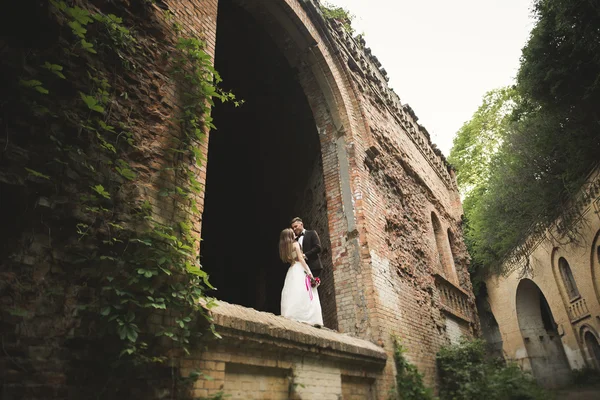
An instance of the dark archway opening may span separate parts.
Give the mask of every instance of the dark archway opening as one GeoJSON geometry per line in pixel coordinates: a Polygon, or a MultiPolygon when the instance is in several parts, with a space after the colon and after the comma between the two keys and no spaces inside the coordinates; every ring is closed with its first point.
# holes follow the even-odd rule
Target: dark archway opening
{"type": "MultiPolygon", "coordinates": [[[[278,258],[278,242],[280,230],[287,227],[292,218],[305,210],[300,200],[315,195],[310,181],[316,171],[322,175],[320,145],[315,121],[305,95],[294,71],[271,38],[249,13],[232,1],[220,0],[218,14],[215,66],[223,78],[223,87],[233,92],[246,103],[238,109],[229,104],[217,104],[211,112],[218,130],[210,133],[205,201],[202,225],[201,263],[210,276],[211,283],[219,290],[213,294],[219,299],[264,311],[279,313],[281,291],[287,268],[278,258]]],[[[309,227],[311,219],[326,218],[326,214],[302,215],[309,227]]],[[[316,194],[324,199],[324,192],[316,194]]]]}
{"type": "Polygon", "coordinates": [[[551,309],[544,295],[536,284],[531,279],[522,279],[517,287],[516,302],[517,319],[533,374],[537,381],[543,386],[550,388],[564,386],[569,382],[570,374],[570,369],[551,309]]]}
{"type": "Polygon", "coordinates": [[[476,298],[476,305],[480,321],[482,335],[488,345],[488,352],[493,358],[504,359],[503,346],[503,341],[500,329],[489,302],[487,286],[483,281],[478,295],[476,298]]]}
{"type": "Polygon", "coordinates": [[[584,341],[586,345],[589,359],[591,366],[596,369],[600,371],[600,345],[597,340],[595,335],[591,331],[586,331],[584,335],[584,341]]]}

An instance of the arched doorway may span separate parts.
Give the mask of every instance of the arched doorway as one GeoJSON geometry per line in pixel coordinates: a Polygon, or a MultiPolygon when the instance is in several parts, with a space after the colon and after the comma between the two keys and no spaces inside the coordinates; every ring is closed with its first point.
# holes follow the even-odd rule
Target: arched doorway
{"type": "Polygon", "coordinates": [[[223,86],[245,101],[242,107],[236,108],[229,104],[215,104],[212,113],[217,130],[210,133],[205,198],[202,227],[201,262],[218,291],[213,294],[219,299],[264,311],[279,313],[280,295],[287,267],[279,260],[277,248],[279,233],[296,216],[303,217],[306,228],[318,230],[323,248],[321,256],[324,268],[320,293],[326,327],[337,328],[336,309],[326,190],[327,169],[335,168],[332,162],[323,167],[323,159],[330,159],[336,150],[332,145],[322,151],[323,136],[331,130],[323,125],[329,111],[315,112],[315,99],[324,94],[306,87],[318,81],[313,77],[311,83],[307,83],[307,72],[291,66],[288,53],[301,54],[294,51],[292,38],[274,36],[272,29],[283,31],[276,18],[269,19],[269,26],[263,20],[275,5],[270,2],[247,2],[240,0],[220,0],[218,10],[215,66],[223,78],[223,86]]]}
{"type": "Polygon", "coordinates": [[[557,331],[557,325],[545,297],[537,285],[531,279],[522,279],[517,287],[516,300],[516,306],[519,328],[524,341],[528,359],[533,375],[540,384],[547,388],[559,387],[569,383],[570,369],[560,337],[557,331]]]}
{"type": "Polygon", "coordinates": [[[587,357],[588,361],[593,368],[600,371],[600,345],[596,336],[588,327],[584,327],[583,332],[583,340],[585,344],[587,352],[587,357]]]}

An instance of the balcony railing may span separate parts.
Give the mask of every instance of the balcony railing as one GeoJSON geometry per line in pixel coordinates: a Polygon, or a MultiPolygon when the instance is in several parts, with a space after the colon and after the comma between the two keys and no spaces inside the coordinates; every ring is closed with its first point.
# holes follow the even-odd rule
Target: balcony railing
{"type": "Polygon", "coordinates": [[[568,306],[570,319],[572,323],[577,322],[577,321],[590,315],[590,313],[584,298],[580,298],[572,303],[568,306]]]}
{"type": "Polygon", "coordinates": [[[436,284],[443,308],[447,312],[465,321],[470,322],[472,321],[472,314],[471,307],[469,303],[469,297],[467,293],[444,278],[443,276],[436,274],[435,276],[436,284]]]}

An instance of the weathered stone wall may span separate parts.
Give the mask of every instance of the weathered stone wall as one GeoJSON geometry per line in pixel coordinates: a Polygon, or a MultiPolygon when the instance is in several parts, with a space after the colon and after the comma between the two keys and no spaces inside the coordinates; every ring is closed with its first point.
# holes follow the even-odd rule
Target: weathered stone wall
{"type": "MultiPolygon", "coordinates": [[[[377,60],[334,21],[326,22],[320,17],[317,4],[292,1],[264,4],[240,0],[235,2],[248,10],[275,40],[291,65],[298,70],[298,77],[312,109],[320,139],[328,229],[319,228],[324,220],[315,218],[316,208],[306,211],[306,217],[317,231],[329,231],[330,251],[332,276],[325,278],[334,284],[336,314],[327,310],[331,303],[324,305],[327,320],[335,314],[337,329],[379,343],[392,355],[391,334],[397,334],[407,347],[409,358],[413,359],[431,382],[435,380],[435,354],[440,346],[456,339],[459,334],[471,335],[479,330],[467,268],[468,258],[462,238],[461,224],[462,210],[454,177],[442,154],[433,145],[426,130],[418,124],[414,112],[388,88],[384,72],[380,71],[377,60]],[[432,218],[432,212],[440,223],[437,243],[432,218]]],[[[393,384],[393,366],[389,363],[383,378],[373,383],[376,393],[382,397],[393,384]]],[[[312,181],[314,199],[320,196],[321,177],[317,173],[312,181]]],[[[321,205],[322,199],[311,203],[321,205]]],[[[325,283],[323,290],[331,290],[325,283]]]]}
{"type": "Polygon", "coordinates": [[[499,326],[505,356],[521,364],[524,369],[532,370],[537,379],[546,386],[559,386],[568,383],[568,369],[579,369],[586,366],[595,367],[598,361],[592,346],[585,339],[598,341],[600,329],[600,298],[598,288],[598,277],[600,273],[599,251],[600,219],[600,183],[598,170],[589,179],[573,208],[580,216],[566,232],[559,233],[555,224],[542,235],[532,242],[529,255],[518,264],[505,265],[508,272],[505,276],[491,277],[486,282],[491,310],[499,326]],[[559,269],[559,260],[562,256],[568,263],[579,295],[569,295],[564,277],[559,269]],[[550,323],[540,319],[539,293],[545,297],[554,321],[550,323]]]}
{"type": "MultiPolygon", "coordinates": [[[[3,95],[16,92],[3,90],[1,121],[6,135],[1,139],[0,166],[0,198],[3,240],[0,263],[0,332],[3,350],[0,354],[0,366],[3,398],[74,398],[96,396],[98,387],[106,387],[110,367],[103,356],[116,349],[114,341],[101,336],[100,326],[84,317],[84,307],[95,304],[99,290],[97,277],[99,270],[114,268],[110,263],[99,263],[96,253],[103,245],[102,236],[111,232],[105,227],[98,240],[93,242],[77,232],[78,224],[94,225],[96,221],[79,198],[90,193],[90,185],[101,183],[107,188],[122,184],[122,189],[106,205],[128,229],[135,229],[131,216],[145,199],[150,203],[154,219],[172,226],[182,205],[159,194],[160,190],[174,185],[174,177],[166,169],[174,164],[169,149],[182,133],[177,119],[181,114],[178,86],[169,75],[177,34],[172,24],[180,23],[182,36],[214,31],[217,1],[168,2],[177,13],[172,19],[161,8],[142,1],[120,2],[96,2],[76,1],[72,3],[92,12],[113,13],[123,19],[123,25],[134,32],[138,52],[122,51],[120,59],[100,41],[93,41],[99,54],[75,55],[76,47],[67,40],[73,35],[67,27],[50,18],[49,2],[21,2],[12,17],[29,32],[27,40],[22,40],[18,31],[0,39],[2,50],[2,87],[14,90],[15,83],[35,73],[49,89],[48,99],[56,104],[71,103],[66,114],[46,117],[42,122],[22,109],[17,96],[7,99],[3,95]],[[101,171],[107,169],[108,156],[94,154],[87,159],[85,153],[93,148],[85,135],[62,122],[75,117],[83,104],[77,92],[90,90],[85,84],[87,65],[109,81],[111,95],[104,121],[115,128],[129,131],[136,149],[129,149],[121,156],[137,169],[138,173],[132,185],[115,173],[109,181],[98,181],[101,171]],[[54,85],[50,74],[44,75],[40,67],[47,60],[60,64],[66,78],[54,85]],[[26,168],[42,172],[48,179],[25,173],[26,168]],[[105,347],[97,345],[103,338],[105,347]],[[62,49],[72,45],[70,52],[62,49]]],[[[156,376],[149,373],[147,377],[155,382],[153,386],[133,380],[131,393],[150,397],[159,391],[168,375],[156,376]]],[[[199,182],[204,183],[205,167],[190,165],[199,182]]],[[[201,221],[193,220],[192,230],[199,238],[201,221]]],[[[214,53],[214,39],[207,44],[209,55],[214,53]]],[[[201,209],[203,196],[195,195],[201,209]]],[[[121,144],[126,140],[122,131],[121,144]]]]}
{"type": "MultiPolygon", "coordinates": [[[[346,396],[384,398],[392,385],[394,376],[392,335],[397,335],[408,349],[408,356],[433,383],[435,379],[435,354],[441,345],[478,330],[460,223],[462,212],[453,174],[412,111],[389,88],[376,60],[336,22],[322,19],[317,1],[284,0],[264,2],[235,0],[269,32],[293,68],[309,102],[319,134],[322,159],[311,180],[312,200],[305,210],[308,226],[319,230],[325,245],[326,281],[322,287],[327,324],[355,338],[324,330],[288,325],[268,314],[243,310],[245,328],[220,323],[227,339],[209,345],[209,350],[196,349],[189,361],[189,368],[197,367],[216,379],[198,383],[196,395],[204,395],[222,389],[236,396],[242,390],[283,394],[283,377],[293,380],[295,391],[304,398],[346,396]],[[432,212],[440,223],[436,243],[432,212]],[[249,384],[249,374],[258,378],[249,384]]],[[[58,255],[69,244],[56,242],[56,233],[65,223],[53,208],[55,220],[42,218],[38,211],[27,218],[36,223],[34,231],[24,224],[15,250],[9,249],[11,266],[2,270],[9,288],[3,287],[2,302],[32,311],[32,319],[3,314],[3,331],[9,339],[9,357],[2,360],[10,366],[16,355],[33,370],[47,364],[31,361],[38,356],[54,363],[54,351],[64,356],[67,364],[72,357],[65,343],[79,323],[74,311],[76,302],[90,299],[78,297],[82,282],[70,282],[58,255]],[[30,278],[38,281],[25,299],[5,294],[19,285],[13,270],[27,267],[30,278]],[[38,293],[50,288],[61,287],[60,301],[45,309],[38,293]],[[38,347],[48,326],[57,328],[50,349],[38,347]],[[52,250],[45,245],[52,237],[52,250]]],[[[167,139],[173,132],[170,119],[179,116],[177,89],[166,77],[166,66],[162,64],[160,54],[167,51],[174,41],[173,22],[177,23],[184,34],[196,34],[206,41],[211,56],[215,50],[217,0],[157,0],[151,16],[126,13],[128,4],[122,4],[126,21],[139,28],[141,41],[152,50],[154,69],[126,78],[120,87],[129,95],[136,120],[134,136],[143,144],[141,154],[134,154],[137,164],[146,168],[128,197],[150,200],[157,218],[172,223],[177,205],[157,195],[163,182],[169,183],[169,175],[162,174],[165,161],[156,155],[168,145],[167,139]]],[[[63,394],[75,368],[81,369],[94,361],[84,357],[73,367],[55,366],[38,374],[34,383],[56,390],[55,397],[63,394]]],[[[13,365],[9,370],[12,382],[23,382],[23,373],[13,365]]],[[[197,179],[204,184],[205,166],[195,170],[197,179]]],[[[199,238],[202,218],[194,220],[194,233],[199,238]]],[[[33,208],[37,204],[32,193],[26,206],[33,208]]],[[[200,213],[203,209],[203,196],[196,197],[200,213]]],[[[201,149],[210,163],[206,143],[201,149]]]]}
{"type": "Polygon", "coordinates": [[[360,135],[353,143],[353,160],[352,173],[360,178],[360,192],[355,204],[360,225],[361,255],[370,281],[365,304],[369,310],[373,329],[370,333],[371,338],[391,347],[390,333],[398,334],[408,349],[408,357],[413,360],[432,382],[435,376],[435,355],[440,346],[462,333],[469,336],[477,332],[478,326],[472,291],[467,269],[468,257],[463,241],[447,237],[462,238],[461,223],[462,210],[453,174],[440,152],[432,144],[425,129],[416,123],[416,118],[410,107],[401,105],[397,96],[388,89],[384,73],[377,66],[377,61],[339,26],[334,24],[334,39],[341,50],[341,57],[348,66],[351,84],[361,111],[364,127],[360,135]],[[443,253],[438,250],[432,219],[432,212],[440,222],[443,253]]]}
{"type": "Polygon", "coordinates": [[[328,229],[326,192],[323,177],[323,172],[322,161],[317,159],[311,169],[310,177],[306,188],[295,207],[298,216],[302,216],[306,228],[314,230],[317,232],[321,240],[322,250],[320,257],[323,267],[321,279],[322,283],[318,290],[321,301],[324,321],[326,327],[333,329],[337,329],[337,321],[334,280],[333,277],[333,265],[331,255],[331,242],[328,229]]]}
{"type": "Polygon", "coordinates": [[[211,377],[197,381],[194,388],[194,395],[200,397],[213,395],[221,391],[233,399],[306,399],[321,398],[325,400],[376,398],[373,383],[382,375],[386,362],[386,353],[375,344],[326,329],[319,329],[281,317],[226,303],[219,302],[220,306],[213,308],[212,314],[216,325],[223,338],[217,342],[209,342],[207,350],[195,352],[184,361],[184,376],[196,369],[211,377]]]}

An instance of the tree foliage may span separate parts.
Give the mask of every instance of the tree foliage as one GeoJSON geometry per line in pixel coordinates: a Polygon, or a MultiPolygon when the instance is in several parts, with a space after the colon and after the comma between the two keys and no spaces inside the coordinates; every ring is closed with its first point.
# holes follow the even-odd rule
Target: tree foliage
{"type": "Polygon", "coordinates": [[[517,96],[514,88],[506,87],[490,91],[485,94],[482,103],[471,119],[465,123],[457,133],[454,140],[449,160],[457,169],[457,180],[463,195],[467,195],[473,188],[481,186],[487,182],[491,171],[490,166],[493,156],[497,151],[502,142],[508,128],[510,116],[515,104],[517,96]]]}
{"type": "Polygon", "coordinates": [[[510,89],[502,89],[488,93],[473,118],[462,127],[455,140],[450,159],[458,168],[458,182],[465,195],[466,239],[475,267],[483,267],[487,271],[499,266],[506,255],[534,231],[548,227],[568,205],[569,200],[580,188],[588,173],[600,160],[600,8],[598,2],[557,0],[535,0],[534,12],[537,22],[523,51],[516,85],[510,89]]]}
{"type": "Polygon", "coordinates": [[[540,400],[548,398],[548,394],[536,384],[531,375],[524,372],[515,364],[506,364],[500,359],[491,359],[486,352],[485,342],[481,340],[465,341],[457,344],[444,347],[437,353],[437,360],[440,376],[440,399],[465,400],[477,399],[498,400],[520,399],[525,400],[540,400]]]}

